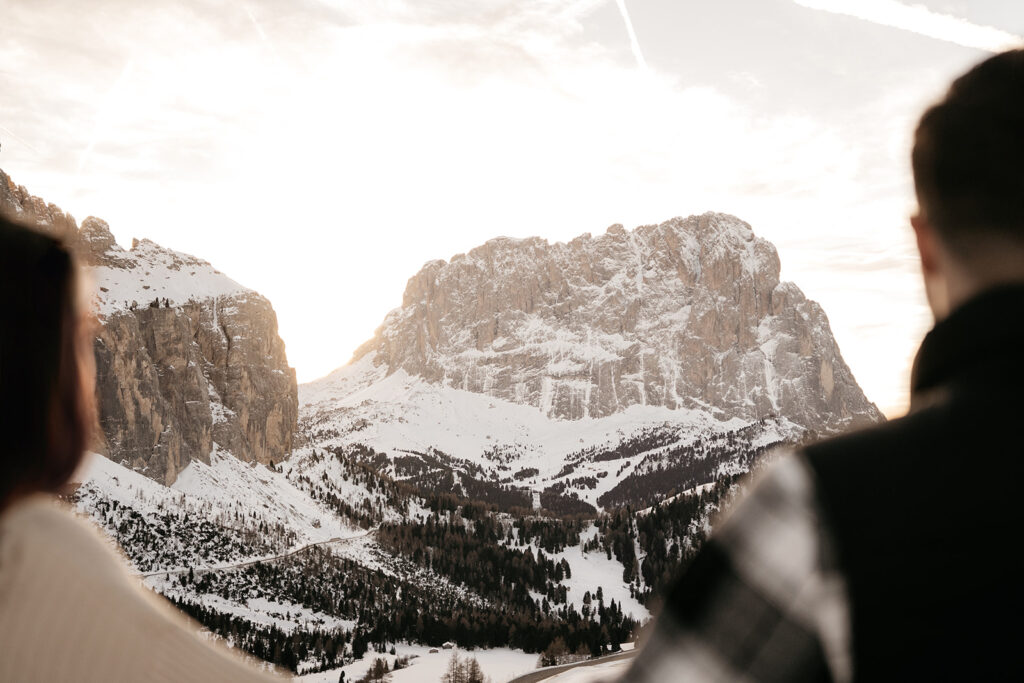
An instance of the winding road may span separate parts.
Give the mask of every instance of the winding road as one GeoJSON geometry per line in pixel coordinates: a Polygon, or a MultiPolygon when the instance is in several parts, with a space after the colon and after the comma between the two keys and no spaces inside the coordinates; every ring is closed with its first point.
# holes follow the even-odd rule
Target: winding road
{"type": "Polygon", "coordinates": [[[179,575],[188,573],[190,569],[196,574],[241,568],[260,563],[279,561],[306,551],[316,546],[349,542],[361,539],[373,533],[377,529],[371,529],[352,536],[344,537],[337,537],[304,545],[285,553],[246,560],[236,563],[219,565],[211,567],[203,567],[168,569],[145,572],[137,572],[133,575],[144,579],[150,577],[162,575],[179,575]]]}
{"type": "Polygon", "coordinates": [[[630,658],[636,655],[636,650],[631,650],[606,656],[566,665],[547,667],[513,679],[508,683],[535,683],[576,668],[583,667],[593,666],[630,658]]]}

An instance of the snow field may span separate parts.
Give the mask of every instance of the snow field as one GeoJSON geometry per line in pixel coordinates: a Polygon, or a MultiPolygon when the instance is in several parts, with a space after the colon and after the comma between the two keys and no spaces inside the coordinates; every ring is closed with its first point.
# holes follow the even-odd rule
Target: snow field
{"type": "Polygon", "coordinates": [[[598,587],[602,588],[604,602],[606,606],[613,600],[622,607],[623,612],[642,622],[652,617],[648,609],[629,594],[628,585],[623,582],[622,577],[624,566],[614,558],[609,560],[603,551],[584,553],[581,546],[596,536],[598,532],[597,527],[591,526],[580,535],[581,545],[568,547],[562,552],[549,555],[557,563],[564,559],[570,564],[571,578],[563,579],[562,584],[568,588],[567,601],[578,610],[582,609],[584,593],[590,591],[592,599],[591,608],[597,607],[596,591],[598,587]]]}
{"type": "Polygon", "coordinates": [[[125,265],[121,267],[98,266],[91,269],[95,286],[94,303],[100,316],[108,316],[120,310],[126,310],[133,301],[140,307],[148,306],[152,300],[166,298],[173,304],[181,305],[191,298],[197,300],[214,299],[253,292],[215,269],[207,262],[189,255],[166,249],[148,240],[141,240],[129,251],[115,245],[107,251],[108,256],[125,265]]]}
{"type": "MultiPolygon", "coordinates": [[[[631,474],[652,451],[608,462],[579,462],[573,472],[560,476],[569,456],[584,449],[612,448],[644,430],[669,428],[678,431],[680,443],[690,442],[746,427],[753,423],[736,418],[720,422],[706,411],[635,405],[611,416],[567,421],[548,417],[542,409],[423,380],[399,370],[387,376],[385,368],[375,366],[372,353],[322,379],[299,387],[300,415],[320,448],[362,444],[393,457],[408,452],[427,452],[434,448],[452,457],[475,464],[496,480],[506,480],[523,469],[537,469],[537,475],[508,484],[537,491],[561,480],[588,477],[596,479],[596,488],[570,488],[583,500],[598,508],[597,499],[631,474]],[[317,430],[328,430],[328,437],[315,438],[317,430]]],[[[777,427],[767,429],[762,439],[779,439],[800,428],[782,419],[777,427]]],[[[301,452],[291,460],[301,462],[301,452]]]]}
{"type": "Polygon", "coordinates": [[[397,655],[383,654],[370,651],[361,659],[344,667],[323,672],[300,676],[295,679],[308,683],[337,683],[341,670],[345,672],[347,681],[354,681],[366,674],[376,658],[385,658],[392,667],[397,656],[414,655],[408,667],[392,673],[392,683],[434,683],[440,681],[454,651],[462,658],[473,657],[477,659],[485,676],[489,677],[494,683],[502,683],[535,670],[539,655],[505,648],[466,651],[461,649],[448,650],[418,645],[400,644],[395,647],[397,655]],[[430,649],[438,649],[434,654],[430,649]]]}
{"type": "Polygon", "coordinates": [[[286,476],[259,464],[243,462],[216,446],[211,454],[211,465],[194,460],[181,472],[171,488],[194,498],[210,502],[214,506],[240,503],[246,510],[255,510],[265,519],[279,523],[295,531],[299,538],[297,546],[358,535],[361,530],[340,520],[332,511],[318,503],[288,480],[286,476]]]}
{"type": "Polygon", "coordinates": [[[337,538],[347,538],[365,535],[364,531],[343,521],[289,481],[286,476],[257,463],[244,463],[215,445],[210,465],[194,460],[184,469],[171,487],[166,487],[101,455],[89,454],[75,478],[83,483],[92,484],[110,498],[140,511],[157,513],[162,509],[177,511],[197,510],[212,520],[219,515],[229,516],[239,507],[246,511],[255,511],[259,518],[269,523],[279,523],[296,534],[297,540],[292,549],[337,538]]]}

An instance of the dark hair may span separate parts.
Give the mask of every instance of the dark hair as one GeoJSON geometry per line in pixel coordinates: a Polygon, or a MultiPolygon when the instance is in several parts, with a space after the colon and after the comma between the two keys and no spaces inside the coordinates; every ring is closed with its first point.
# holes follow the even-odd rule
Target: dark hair
{"type": "Polygon", "coordinates": [[[78,269],[72,250],[62,242],[0,216],[0,408],[0,511],[15,497],[34,492],[59,492],[77,467],[93,433],[95,407],[91,345],[83,311],[80,310],[78,269]]]}
{"type": "Polygon", "coordinates": [[[944,99],[925,112],[916,131],[912,162],[918,200],[923,214],[943,241],[960,253],[970,253],[991,237],[1007,238],[1024,246],[1024,81],[1024,50],[1018,49],[998,54],[977,65],[953,83],[944,99]]]}

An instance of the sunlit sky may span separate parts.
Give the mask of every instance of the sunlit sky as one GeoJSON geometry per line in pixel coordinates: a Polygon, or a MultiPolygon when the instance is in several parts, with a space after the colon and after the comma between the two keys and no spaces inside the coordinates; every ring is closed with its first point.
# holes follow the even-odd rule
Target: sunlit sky
{"type": "Polygon", "coordinates": [[[1015,0],[928,1],[911,5],[889,0],[457,0],[418,3],[410,0],[176,1],[0,0],[0,167],[28,189],[76,215],[104,217],[124,247],[139,236],[203,258],[273,301],[291,362],[305,382],[341,366],[399,302],[407,280],[424,262],[466,251],[492,237],[537,235],[559,242],[621,222],[628,227],[711,210],[736,214],[779,248],[784,275],[824,306],[845,358],[871,400],[892,416],[905,410],[910,361],[929,323],[907,219],[914,207],[908,160],[911,131],[923,107],[941,94],[950,79],[994,50],[1022,43],[1024,16],[1015,0]]]}

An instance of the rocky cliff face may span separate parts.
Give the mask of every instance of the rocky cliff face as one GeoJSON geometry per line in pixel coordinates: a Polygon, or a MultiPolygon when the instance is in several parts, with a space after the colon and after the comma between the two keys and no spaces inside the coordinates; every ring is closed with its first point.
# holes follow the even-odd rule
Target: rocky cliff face
{"type": "Polygon", "coordinates": [[[169,485],[192,458],[207,462],[214,443],[244,461],[278,462],[291,452],[297,415],[295,371],[287,366],[283,343],[276,334],[276,317],[268,301],[254,292],[221,298],[211,298],[163,307],[140,307],[105,315],[96,346],[101,421],[106,441],[106,455],[169,485]]]}
{"type": "Polygon", "coordinates": [[[400,369],[433,382],[540,408],[548,416],[565,419],[609,416],[636,404],[706,410],[721,418],[758,419],[779,414],[812,431],[829,433],[882,419],[878,409],[865,397],[842,358],[823,310],[791,283],[779,280],[780,264],[776,249],[735,216],[707,214],[628,230],[616,225],[597,238],[585,235],[567,243],[550,244],[542,239],[496,239],[448,261],[431,261],[408,282],[401,308],[392,311],[371,340],[357,351],[355,361],[367,356],[391,373],[400,369]]]}
{"type": "Polygon", "coordinates": [[[233,281],[202,260],[159,247],[148,240],[137,241],[129,251],[118,246],[105,221],[88,217],[79,229],[73,217],[31,195],[0,171],[0,209],[37,223],[41,228],[65,235],[90,269],[96,290],[94,301],[101,325],[96,340],[98,398],[104,443],[98,447],[105,455],[168,485],[192,459],[209,463],[211,450],[219,447],[245,461],[278,462],[292,451],[298,408],[295,372],[288,364],[273,308],[267,299],[233,281]]]}

